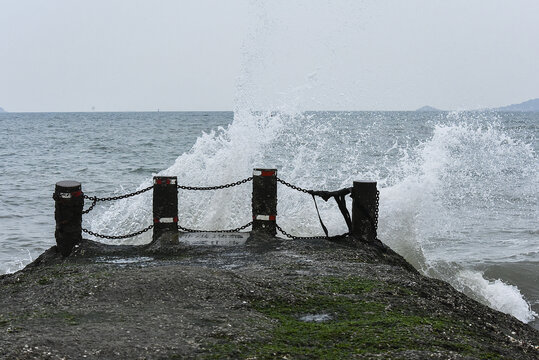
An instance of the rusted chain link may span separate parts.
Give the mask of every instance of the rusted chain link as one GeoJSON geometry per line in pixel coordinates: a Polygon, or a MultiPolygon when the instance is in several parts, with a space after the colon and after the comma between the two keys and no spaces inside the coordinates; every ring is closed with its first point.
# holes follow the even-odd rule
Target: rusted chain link
{"type": "Polygon", "coordinates": [[[148,231],[154,227],[153,223],[151,225],[141,230],[131,234],[115,236],[113,235],[107,235],[99,234],[83,228],[81,230],[86,233],[93,236],[100,238],[107,239],[123,239],[132,237],[140,235],[148,231]]]}
{"type": "Polygon", "coordinates": [[[247,178],[240,180],[236,182],[216,186],[198,187],[193,186],[177,185],[178,188],[184,190],[193,190],[197,191],[202,190],[202,191],[207,190],[215,190],[234,187],[248,182],[254,179],[253,178],[252,176],[247,178]]]}
{"type": "Polygon", "coordinates": [[[181,225],[177,224],[178,229],[187,232],[205,232],[203,233],[212,232],[227,233],[238,232],[252,225],[252,221],[250,222],[237,228],[225,230],[199,230],[182,227],[181,225]]]}
{"type": "MultiPolygon", "coordinates": [[[[282,229],[278,224],[276,224],[276,228],[285,236],[294,240],[306,240],[325,239],[329,239],[334,237],[332,236],[333,237],[319,236],[306,236],[308,237],[296,236],[291,234],[282,229]]],[[[348,235],[348,233],[346,233],[335,237],[340,237],[348,235]]]]}
{"type": "Polygon", "coordinates": [[[89,196],[85,194],[84,193],[82,198],[93,201],[91,205],[88,209],[83,211],[82,214],[86,214],[93,210],[96,205],[97,201],[109,201],[118,200],[122,199],[127,198],[141,194],[150,190],[153,188],[153,184],[152,186],[148,187],[132,193],[117,196],[100,198],[93,196],[89,196]]]}
{"type": "Polygon", "coordinates": [[[311,190],[305,189],[295,185],[289,183],[277,177],[277,179],[276,180],[286,186],[298,191],[309,194],[312,194],[313,190],[311,190]]]}
{"type": "Polygon", "coordinates": [[[153,185],[146,188],[137,191],[132,193],[117,196],[100,198],[92,196],[88,196],[84,194],[84,198],[87,199],[94,201],[112,201],[127,198],[141,194],[150,190],[154,187],[153,185]]]}
{"type": "Polygon", "coordinates": [[[97,202],[97,201],[94,197],[92,200],[92,204],[87,210],[83,211],[82,210],[82,214],[86,214],[90,212],[95,206],[97,202]]]}
{"type": "Polygon", "coordinates": [[[377,238],[378,221],[379,211],[379,204],[380,192],[381,191],[377,190],[376,195],[376,202],[374,224],[375,238],[377,238]]]}

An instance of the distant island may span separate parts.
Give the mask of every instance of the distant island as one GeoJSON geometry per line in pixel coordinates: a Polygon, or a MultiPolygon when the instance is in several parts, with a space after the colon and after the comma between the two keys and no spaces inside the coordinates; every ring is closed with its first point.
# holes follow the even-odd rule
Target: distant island
{"type": "MultiPolygon", "coordinates": [[[[534,99],[528,100],[518,104],[513,104],[501,107],[493,108],[487,108],[472,110],[468,111],[486,111],[509,112],[539,112],[539,97],[534,99]]],[[[424,106],[414,111],[419,112],[440,112],[445,111],[429,106],[424,106]]]]}
{"type": "Polygon", "coordinates": [[[5,112],[7,112],[2,108],[0,106],[0,113],[5,112]]]}
{"type": "Polygon", "coordinates": [[[495,111],[506,112],[539,112],[539,98],[535,98],[537,99],[532,99],[518,104],[514,104],[502,107],[491,109],[495,111]]]}
{"type": "Polygon", "coordinates": [[[435,108],[431,106],[424,106],[420,108],[414,111],[418,112],[441,112],[442,110],[435,108]]]}

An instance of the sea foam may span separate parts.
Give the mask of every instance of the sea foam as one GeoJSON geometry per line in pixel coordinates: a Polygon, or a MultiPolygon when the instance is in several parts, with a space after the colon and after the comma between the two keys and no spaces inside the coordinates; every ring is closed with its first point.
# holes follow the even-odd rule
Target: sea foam
{"type": "MultiPolygon", "coordinates": [[[[383,155],[364,155],[371,146],[376,120],[352,131],[340,114],[287,113],[283,111],[263,112],[242,111],[235,114],[233,124],[201,135],[190,151],[180,155],[173,165],[158,174],[178,176],[180,184],[198,186],[217,185],[236,181],[249,176],[254,167],[278,168],[280,177],[303,187],[328,190],[350,186],[354,180],[367,179],[378,180],[381,191],[379,237],[425,274],[446,280],[459,290],[465,289],[477,299],[496,309],[509,313],[524,321],[531,321],[535,315],[516,287],[499,280],[486,280],[481,273],[469,268],[466,256],[473,255],[473,262],[481,261],[490,245],[479,238],[488,229],[481,223],[493,213],[499,213],[499,203],[507,200],[528,202],[534,191],[528,183],[534,181],[532,167],[535,155],[528,144],[515,140],[494,122],[461,119],[450,113],[449,118],[427,124],[432,133],[424,140],[414,144],[391,143],[382,153],[397,153],[398,161],[385,161],[383,155]],[[448,259],[458,265],[442,268],[440,258],[448,259]],[[515,189],[507,188],[508,181],[525,184],[515,189]],[[470,250],[469,254],[462,253],[463,245],[470,250]]],[[[207,192],[179,191],[180,225],[190,228],[212,230],[234,228],[250,221],[250,183],[229,189],[207,192]]],[[[278,222],[284,229],[297,235],[321,235],[320,226],[310,197],[286,187],[279,187],[278,222]]],[[[138,219],[151,219],[151,196],[147,194],[139,197],[120,201],[94,220],[92,229],[115,234],[138,229],[144,224],[138,219]]],[[[346,226],[334,203],[319,201],[322,216],[332,234],[346,232],[346,226]]],[[[149,234],[134,240],[139,243],[149,242],[149,234]]],[[[150,185],[150,179],[139,187],[150,185]]]]}

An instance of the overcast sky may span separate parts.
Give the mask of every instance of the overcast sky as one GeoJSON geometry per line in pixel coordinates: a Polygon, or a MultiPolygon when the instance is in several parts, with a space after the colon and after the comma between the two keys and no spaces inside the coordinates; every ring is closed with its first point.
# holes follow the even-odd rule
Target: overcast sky
{"type": "Polygon", "coordinates": [[[304,110],[412,110],[427,104],[443,109],[470,109],[505,105],[539,97],[539,0],[416,0],[326,1],[160,0],[146,1],[92,0],[0,0],[0,106],[9,111],[109,111],[231,110],[245,108],[292,108],[304,110]]]}

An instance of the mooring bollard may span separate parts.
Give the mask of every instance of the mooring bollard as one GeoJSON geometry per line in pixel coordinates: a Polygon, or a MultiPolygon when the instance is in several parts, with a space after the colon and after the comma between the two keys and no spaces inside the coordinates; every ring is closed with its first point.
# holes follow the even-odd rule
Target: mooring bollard
{"type": "Polygon", "coordinates": [[[178,200],[177,177],[161,176],[154,176],[153,201],[153,215],[154,221],[153,236],[153,240],[157,239],[166,232],[178,233],[178,229],[177,225],[178,221],[178,200]]]}
{"type": "Polygon", "coordinates": [[[274,236],[276,233],[277,197],[277,169],[253,169],[253,176],[252,212],[253,217],[252,232],[262,233],[274,236]]]}
{"type": "Polygon", "coordinates": [[[55,216],[56,226],[55,230],[56,248],[63,256],[68,256],[71,252],[74,246],[81,242],[82,238],[82,232],[81,228],[82,220],[82,214],[84,203],[84,199],[81,187],[81,183],[74,181],[61,181],[56,183],[53,198],[55,201],[55,216]]]}
{"type": "Polygon", "coordinates": [[[355,181],[353,184],[352,196],[353,200],[352,209],[352,235],[365,241],[371,242],[375,240],[377,236],[378,208],[377,182],[355,181]]]}

